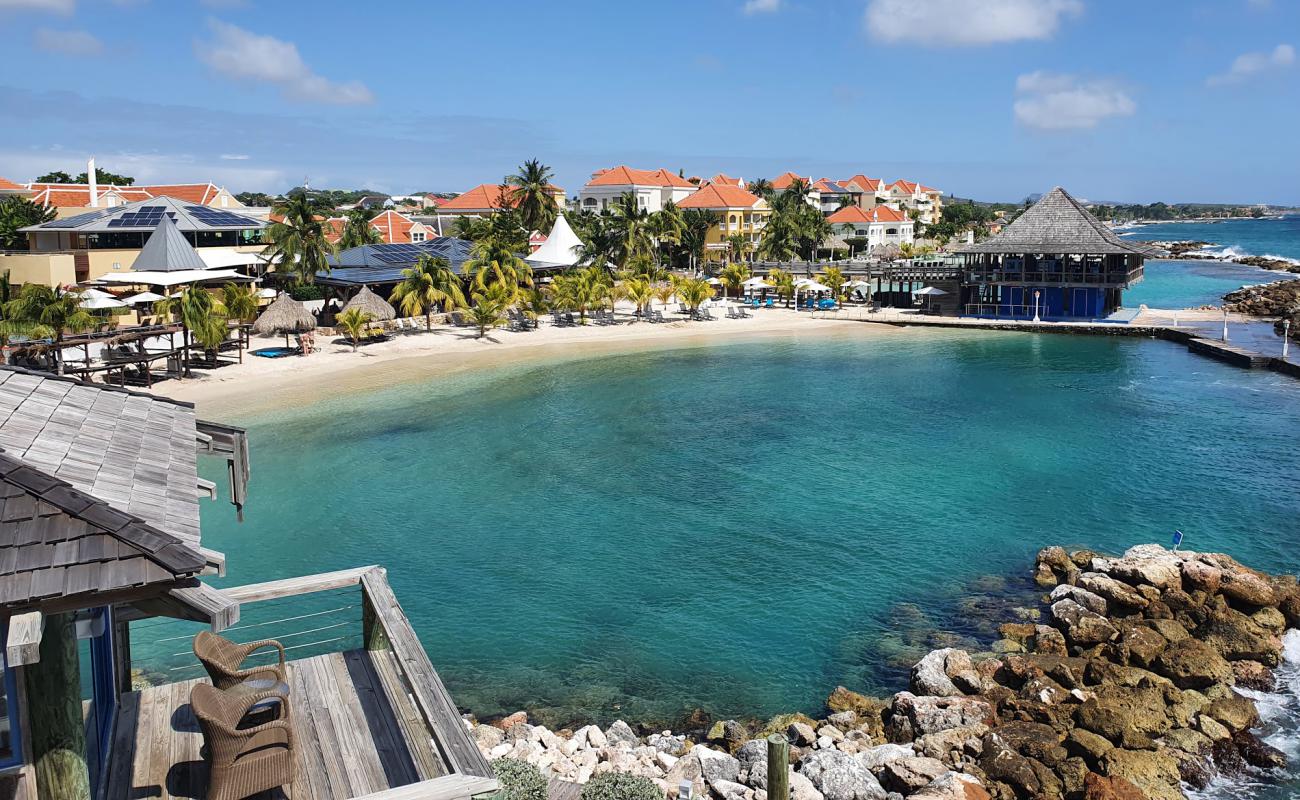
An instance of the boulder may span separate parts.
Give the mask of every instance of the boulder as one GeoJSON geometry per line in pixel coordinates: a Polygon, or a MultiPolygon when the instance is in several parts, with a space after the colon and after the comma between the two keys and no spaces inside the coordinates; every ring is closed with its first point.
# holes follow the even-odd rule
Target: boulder
{"type": "Polygon", "coordinates": [[[1220,723],[1234,734],[1238,732],[1247,730],[1258,724],[1260,720],[1257,709],[1252,701],[1234,692],[1228,692],[1227,696],[1214,700],[1206,706],[1202,713],[1220,723]]]}
{"type": "Polygon", "coordinates": [[[968,653],[963,650],[952,648],[944,648],[930,652],[913,667],[911,674],[911,688],[917,695],[948,696],[956,696],[978,693],[982,687],[982,682],[968,653]]]}
{"type": "Polygon", "coordinates": [[[917,756],[890,761],[883,766],[878,774],[879,781],[884,788],[904,794],[909,794],[929,784],[935,779],[949,771],[947,766],[935,759],[917,756]]]}
{"type": "Polygon", "coordinates": [[[1216,649],[1229,661],[1242,660],[1254,660],[1270,667],[1276,667],[1280,661],[1281,643],[1280,638],[1263,629],[1248,616],[1232,609],[1222,609],[1214,612],[1198,632],[1198,638],[1216,649]]]}
{"type": "Polygon", "coordinates": [[[849,690],[842,686],[838,686],[827,699],[827,707],[832,712],[852,711],[861,716],[874,714],[878,715],[885,704],[880,701],[849,690]]]}
{"type": "Polygon", "coordinates": [[[833,713],[827,717],[827,722],[832,725],[842,730],[846,731],[852,729],[857,723],[857,714],[852,711],[843,711],[833,713]]]}
{"type": "Polygon", "coordinates": [[[698,759],[702,776],[708,784],[712,785],[719,781],[727,781],[734,782],[738,781],[740,769],[740,762],[734,757],[726,753],[703,746],[697,746],[689,752],[698,759]]]}
{"type": "Polygon", "coordinates": [[[735,756],[742,771],[750,773],[751,779],[756,771],[766,775],[767,761],[767,741],[760,739],[755,739],[746,742],[736,751],[735,756]]]}
{"type": "Polygon", "coordinates": [[[625,743],[636,747],[640,742],[639,738],[628,724],[621,720],[617,720],[605,730],[605,736],[608,743],[613,744],[625,743]]]}
{"type": "Polygon", "coordinates": [[[1148,668],[1168,645],[1168,641],[1151,627],[1131,621],[1123,621],[1117,625],[1120,632],[1118,655],[1124,660],[1148,668]]]}
{"type": "Polygon", "coordinates": [[[1236,686],[1259,691],[1272,692],[1276,687],[1276,680],[1272,671],[1259,662],[1248,660],[1231,661],[1231,666],[1236,686]]]}
{"type": "Polygon", "coordinates": [[[796,722],[789,725],[786,730],[786,735],[792,745],[804,747],[810,746],[815,743],[817,736],[812,726],[802,722],[796,722]]]}
{"type": "Polygon", "coordinates": [[[1286,769],[1288,762],[1285,753],[1267,744],[1248,731],[1240,731],[1232,736],[1232,741],[1236,746],[1243,759],[1249,764],[1260,769],[1286,769]]]}
{"type": "Polygon", "coordinates": [[[858,754],[857,758],[865,767],[874,773],[878,771],[885,765],[894,760],[913,757],[917,754],[911,746],[890,743],[873,747],[858,754]]]}
{"type": "Polygon", "coordinates": [[[1049,594],[1050,601],[1054,603],[1060,600],[1067,599],[1073,600],[1093,612],[1103,615],[1108,614],[1108,603],[1106,599],[1082,587],[1068,584],[1062,584],[1055,587],[1049,594]]]}
{"type": "Polygon", "coordinates": [[[1133,687],[1102,685],[1096,689],[1093,696],[1079,706],[1076,716],[1079,727],[1104,737],[1117,745],[1129,747],[1150,747],[1151,739],[1166,732],[1172,725],[1166,714],[1165,693],[1161,688],[1151,686],[1133,687]]]}
{"type": "Polygon", "coordinates": [[[489,722],[488,724],[503,731],[507,730],[516,724],[527,723],[528,717],[526,712],[519,711],[512,714],[489,722]]]}
{"type": "Polygon", "coordinates": [[[941,775],[924,787],[909,796],[911,800],[991,800],[991,796],[977,778],[960,772],[949,771],[941,775]]]}
{"type": "Polygon", "coordinates": [[[1060,582],[1056,577],[1064,579],[1076,573],[1079,569],[1063,548],[1058,546],[1052,546],[1041,549],[1036,557],[1035,563],[1036,567],[1035,578],[1039,585],[1046,587],[1060,582]]]}
{"type": "Polygon", "coordinates": [[[1064,656],[1068,655],[1068,649],[1066,641],[1062,633],[1055,628],[1040,624],[1035,626],[1035,633],[1031,648],[1036,654],[1064,656]]]}
{"type": "Polygon", "coordinates": [[[1102,772],[1108,777],[1121,777],[1133,784],[1151,800],[1183,800],[1183,795],[1179,787],[1181,777],[1178,766],[1178,760],[1167,750],[1133,750],[1117,748],[1105,755],[1102,764],[1102,772]]]}
{"type": "Polygon", "coordinates": [[[713,795],[721,800],[745,800],[749,795],[749,789],[744,785],[736,782],[720,780],[710,785],[713,795]]]}
{"type": "Polygon", "coordinates": [[[798,773],[811,781],[815,788],[828,800],[886,800],[887,794],[870,770],[854,757],[835,750],[820,750],[805,756],[799,764],[798,773]]]}
{"type": "Polygon", "coordinates": [[[1129,609],[1143,609],[1149,607],[1149,600],[1131,586],[1105,574],[1094,572],[1086,572],[1078,576],[1077,581],[1082,590],[1104,599],[1108,605],[1120,606],[1129,609]]]}
{"type": "Polygon", "coordinates": [[[1082,728],[1076,727],[1070,731],[1065,742],[1065,747],[1071,755],[1083,758],[1089,766],[1095,768],[1100,761],[1114,746],[1108,738],[1082,728]]]}
{"type": "Polygon", "coordinates": [[[1214,647],[1197,639],[1187,638],[1169,645],[1154,662],[1153,668],[1155,672],[1168,678],[1180,689],[1203,689],[1213,685],[1232,681],[1234,674],[1231,666],[1214,647]]]}
{"type": "Polygon", "coordinates": [[[1185,627],[1175,620],[1169,619],[1147,619],[1142,623],[1158,633],[1168,642],[1175,642],[1186,638],[1190,635],[1185,627]]]}
{"type": "Polygon", "coordinates": [[[994,723],[993,707],[986,701],[968,697],[918,697],[908,692],[902,692],[894,695],[887,727],[887,732],[891,741],[899,742],[910,741],[918,737],[952,728],[967,727],[981,724],[988,725],[994,723]]]}
{"type": "Polygon", "coordinates": [[[1036,760],[1048,766],[1054,766],[1064,761],[1069,756],[1062,744],[1062,736],[1050,724],[1022,721],[1004,722],[996,728],[996,733],[1003,743],[1021,754],[1036,760]]]}
{"type": "Polygon", "coordinates": [[[1284,589],[1281,593],[1278,605],[1278,609],[1285,617],[1288,627],[1300,628],[1300,586],[1292,585],[1284,589]]]}
{"type": "Polygon", "coordinates": [[[1181,568],[1184,588],[1189,591],[1201,591],[1211,595],[1218,593],[1222,576],[1222,572],[1219,568],[1197,560],[1187,560],[1182,563],[1181,568]]]}
{"type": "Polygon", "coordinates": [[[1060,792],[1060,782],[1046,767],[1019,753],[1001,741],[996,732],[992,731],[983,738],[983,751],[978,766],[989,780],[1000,782],[1012,787],[1018,797],[1058,796],[1060,792]]]}
{"type": "Polygon", "coordinates": [[[1153,544],[1135,546],[1126,551],[1122,557],[1110,561],[1106,572],[1131,584],[1147,584],[1161,590],[1181,587],[1182,575],[1181,565],[1183,558],[1159,545],[1153,544]]]}
{"type": "Polygon", "coordinates": [[[968,728],[954,728],[920,737],[912,744],[918,754],[941,761],[946,764],[956,767],[963,763],[966,759],[978,757],[982,751],[982,737],[987,731],[986,726],[980,725],[968,728]]]}
{"type": "Polygon", "coordinates": [[[1114,638],[1118,633],[1107,619],[1096,613],[1088,610],[1073,600],[1063,599],[1050,605],[1053,618],[1071,644],[1084,647],[1107,642],[1114,638]]]}
{"type": "Polygon", "coordinates": [[[1127,779],[1118,776],[1108,777],[1090,772],[1084,777],[1084,800],[1147,800],[1146,795],[1127,779]]]}
{"type": "Polygon", "coordinates": [[[1211,717],[1205,714],[1200,714],[1196,719],[1196,725],[1198,730],[1212,742],[1224,740],[1231,738],[1232,732],[1220,723],[1211,717]]]}
{"type": "Polygon", "coordinates": [[[489,725],[478,724],[474,727],[471,734],[480,750],[487,752],[499,745],[504,741],[504,732],[499,728],[489,725]]]}
{"type": "Polygon", "coordinates": [[[1223,571],[1219,591],[1226,597],[1248,606],[1267,606],[1276,604],[1277,599],[1272,587],[1266,580],[1251,572],[1240,570],[1238,571],[1223,571]]]}
{"type": "Polygon", "coordinates": [[[595,725],[588,725],[576,730],[572,738],[578,743],[579,747],[590,747],[596,749],[606,746],[607,742],[604,732],[595,725]]]}
{"type": "Polygon", "coordinates": [[[789,784],[791,795],[791,800],[824,800],[824,796],[816,787],[810,779],[803,775],[796,772],[789,775],[789,784]]]}

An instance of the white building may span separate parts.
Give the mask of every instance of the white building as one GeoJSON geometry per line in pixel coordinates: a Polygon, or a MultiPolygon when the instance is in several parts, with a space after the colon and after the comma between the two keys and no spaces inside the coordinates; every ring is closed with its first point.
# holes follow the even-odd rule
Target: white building
{"type": "Polygon", "coordinates": [[[668,201],[679,203],[699,188],[682,177],[662,168],[653,171],[636,169],[624,166],[594,172],[591,179],[580,191],[576,208],[581,211],[590,211],[598,213],[614,205],[621,195],[631,193],[636,197],[639,207],[649,212],[661,211],[668,201]]]}
{"type": "Polygon", "coordinates": [[[867,240],[866,250],[880,245],[912,243],[914,239],[915,224],[905,212],[883,205],[867,209],[852,205],[839,210],[827,218],[835,235],[843,239],[862,238],[867,240]]]}

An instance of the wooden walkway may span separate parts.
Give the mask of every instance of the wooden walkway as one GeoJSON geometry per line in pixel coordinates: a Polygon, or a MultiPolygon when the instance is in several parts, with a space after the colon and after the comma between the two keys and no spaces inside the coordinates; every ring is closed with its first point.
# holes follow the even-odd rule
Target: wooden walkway
{"type": "MultiPolygon", "coordinates": [[[[392,652],[356,650],[288,662],[288,672],[296,745],[297,774],[291,800],[346,800],[444,775],[448,772],[432,742],[430,734],[401,677],[392,652]]],[[[202,736],[189,707],[189,693],[195,680],[145,689],[123,695],[114,738],[105,800],[196,799],[205,797],[208,773],[201,754],[202,736]]],[[[279,800],[287,795],[278,791],[257,797],[279,800]]]]}

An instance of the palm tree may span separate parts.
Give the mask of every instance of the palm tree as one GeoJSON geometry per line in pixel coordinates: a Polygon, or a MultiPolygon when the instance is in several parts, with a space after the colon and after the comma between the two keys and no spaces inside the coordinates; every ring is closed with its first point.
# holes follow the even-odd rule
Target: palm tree
{"type": "Polygon", "coordinates": [[[846,280],[845,276],[840,268],[835,266],[828,266],[818,277],[820,282],[828,287],[836,301],[839,301],[844,293],[844,284],[846,280]]]}
{"type": "Polygon", "coordinates": [[[257,315],[260,306],[257,292],[249,285],[242,285],[231,282],[223,285],[222,289],[221,310],[228,318],[243,321],[253,320],[257,315]]]}
{"type": "Polygon", "coordinates": [[[351,341],[354,354],[357,350],[360,338],[364,335],[369,324],[372,320],[372,314],[359,308],[348,308],[335,317],[335,326],[342,329],[347,335],[351,341]]]}
{"type": "Polygon", "coordinates": [[[608,272],[598,267],[589,267],[571,271],[553,278],[552,287],[555,304],[561,307],[578,311],[580,316],[580,322],[585,325],[587,311],[602,304],[608,293],[608,272]]]}
{"type": "Polygon", "coordinates": [[[414,266],[402,271],[403,279],[393,290],[388,299],[407,316],[422,314],[426,317],[426,330],[431,330],[431,310],[442,303],[448,311],[467,306],[459,277],[445,258],[422,255],[414,266]]]}
{"type": "Polygon", "coordinates": [[[340,249],[347,249],[368,244],[381,244],[383,240],[379,231],[369,223],[373,217],[369,210],[362,208],[356,208],[347,213],[343,230],[339,243],[340,249]]]}
{"type": "Polygon", "coordinates": [[[670,282],[666,282],[661,284],[656,285],[654,289],[654,296],[666,307],[671,301],[676,294],[676,288],[674,284],[670,282]]]}
{"type": "Polygon", "coordinates": [[[298,284],[312,284],[317,273],[330,271],[329,257],[337,253],[337,246],[327,240],[327,228],[304,192],[290,197],[274,207],[274,213],[281,217],[280,221],[273,222],[266,228],[265,235],[268,242],[262,253],[263,257],[277,265],[277,269],[293,274],[298,284]]]}
{"type": "Polygon", "coordinates": [[[770,200],[771,196],[773,192],[773,188],[770,180],[763,178],[759,178],[748,183],[747,190],[753,194],[770,200]]]}
{"type": "Polygon", "coordinates": [[[184,375],[189,375],[189,351],[191,335],[208,352],[216,349],[228,334],[226,311],[207,290],[195,284],[190,284],[180,291],[179,296],[166,298],[155,303],[153,309],[157,316],[175,316],[182,326],[184,358],[184,375]]]}
{"type": "Polygon", "coordinates": [[[795,280],[793,274],[787,270],[779,268],[773,268],[768,275],[768,282],[772,284],[775,291],[778,296],[782,297],[788,308],[790,300],[795,295],[795,280]]]}
{"type": "Polygon", "coordinates": [[[531,159],[524,162],[517,173],[506,177],[506,184],[511,187],[509,198],[520,215],[524,226],[531,231],[549,232],[554,224],[559,210],[551,185],[553,175],[552,170],[536,159],[531,159]]]}
{"type": "Polygon", "coordinates": [[[490,231],[490,226],[487,220],[479,217],[462,216],[456,218],[453,228],[456,237],[472,242],[476,242],[488,235],[490,231]]]}
{"type": "Polygon", "coordinates": [[[733,263],[726,266],[719,274],[719,279],[722,283],[728,295],[730,295],[730,290],[735,289],[738,294],[744,283],[751,275],[751,270],[747,265],[740,263],[733,263]]]}
{"type": "Polygon", "coordinates": [[[676,293],[688,307],[692,314],[707,300],[713,296],[713,286],[703,278],[687,277],[678,280],[676,286],[676,293]]]}
{"type": "Polygon", "coordinates": [[[722,214],[717,211],[689,208],[683,211],[683,231],[681,237],[681,243],[691,261],[690,266],[693,271],[695,266],[703,257],[706,250],[708,232],[722,220],[722,214]]]}
{"type": "Polygon", "coordinates": [[[655,263],[658,264],[663,244],[679,244],[685,228],[685,224],[681,209],[670,199],[665,204],[663,209],[650,214],[647,223],[648,231],[655,244],[655,263]]]}
{"type": "Polygon", "coordinates": [[[33,283],[23,286],[18,296],[5,305],[5,317],[10,320],[16,336],[22,326],[27,325],[51,331],[54,339],[59,374],[63,374],[62,350],[61,345],[66,330],[76,333],[90,329],[97,323],[95,317],[80,306],[82,297],[80,293],[33,283]]]}
{"type": "Polygon", "coordinates": [[[496,239],[490,237],[476,243],[473,249],[473,257],[465,265],[465,271],[469,275],[474,286],[481,290],[497,284],[504,285],[512,296],[519,290],[533,285],[532,267],[510,249],[499,245],[496,239]]]}
{"type": "Polygon", "coordinates": [[[639,316],[646,312],[651,301],[654,296],[655,289],[648,278],[637,276],[623,281],[625,296],[636,305],[636,314],[639,316]]]}
{"type": "Polygon", "coordinates": [[[513,291],[503,284],[495,284],[474,292],[473,297],[473,305],[469,312],[470,319],[479,327],[479,340],[484,337],[488,329],[497,327],[505,322],[506,312],[513,301],[513,291]]]}
{"type": "Polygon", "coordinates": [[[613,215],[610,222],[618,243],[615,263],[621,267],[626,263],[629,257],[636,255],[651,255],[655,246],[649,221],[649,213],[641,207],[633,193],[629,192],[620,196],[612,206],[613,215]]]}
{"type": "Polygon", "coordinates": [[[909,242],[904,242],[899,244],[899,255],[901,258],[908,259],[912,258],[918,253],[913,243],[909,242]]]}
{"type": "Polygon", "coordinates": [[[0,199],[0,248],[26,250],[28,246],[28,234],[19,232],[21,228],[50,221],[57,216],[56,208],[47,207],[18,196],[11,196],[0,199]]]}
{"type": "Polygon", "coordinates": [[[733,260],[742,261],[746,260],[746,256],[753,251],[753,246],[748,237],[742,234],[733,234],[727,238],[728,251],[730,256],[733,260]]]}
{"type": "Polygon", "coordinates": [[[535,321],[539,315],[546,313],[550,307],[545,293],[540,289],[534,287],[521,290],[519,298],[520,307],[525,315],[530,319],[535,321]]]}
{"type": "Polygon", "coordinates": [[[841,195],[839,199],[837,209],[843,209],[857,204],[852,194],[846,193],[841,195]]]}

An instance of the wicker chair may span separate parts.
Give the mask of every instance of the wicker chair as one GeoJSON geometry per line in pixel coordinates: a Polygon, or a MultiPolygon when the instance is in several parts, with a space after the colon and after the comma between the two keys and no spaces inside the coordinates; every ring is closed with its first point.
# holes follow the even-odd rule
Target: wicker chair
{"type": "Polygon", "coordinates": [[[196,656],[206,669],[213,685],[220,689],[229,689],[249,681],[266,681],[264,688],[271,688],[278,683],[285,683],[285,650],[279,642],[272,640],[263,640],[240,645],[208,631],[202,631],[194,638],[193,647],[196,656]],[[243,662],[256,651],[267,647],[273,647],[278,650],[278,665],[258,666],[242,669],[243,662]]]}
{"type": "MultiPolygon", "coordinates": [[[[273,692],[236,694],[218,689],[206,684],[196,684],[191,692],[190,704],[205,740],[209,777],[206,800],[238,800],[279,787],[291,792],[295,771],[293,730],[289,716],[244,729],[239,727],[247,712],[254,704],[266,700],[273,692]]],[[[280,696],[281,705],[288,710],[287,698],[280,696]]]]}

